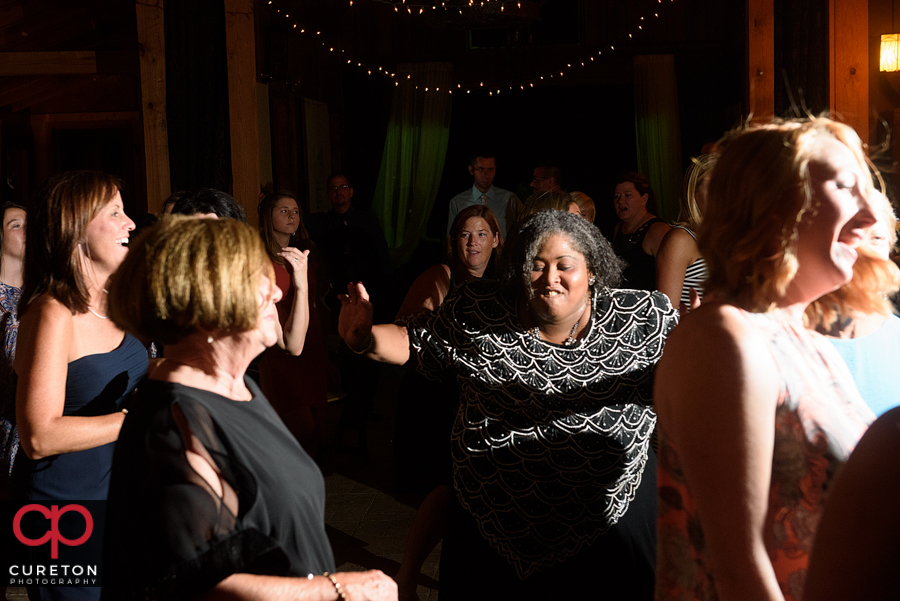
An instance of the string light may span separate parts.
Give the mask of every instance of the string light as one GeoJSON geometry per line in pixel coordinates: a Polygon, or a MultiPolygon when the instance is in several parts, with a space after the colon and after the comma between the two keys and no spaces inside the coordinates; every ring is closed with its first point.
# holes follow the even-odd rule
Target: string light
{"type": "MultiPolygon", "coordinates": [[[[412,15],[414,8],[418,10],[417,15],[423,15],[426,8],[449,10],[457,10],[461,16],[464,12],[460,6],[447,6],[446,1],[442,1],[439,6],[434,2],[416,2],[404,0],[374,0],[374,1],[393,6],[395,12],[399,13],[400,6],[407,8],[407,14],[412,15]]],[[[522,3],[509,0],[478,0],[478,7],[474,6],[476,0],[469,0],[467,6],[475,10],[480,10],[492,5],[499,8],[500,12],[505,11],[506,6],[515,4],[517,9],[521,9],[522,3]]],[[[536,87],[534,82],[556,77],[556,71],[552,72],[502,86],[513,91],[518,84],[519,90],[536,87]]],[[[400,83],[395,74],[380,66],[376,69],[357,60],[356,65],[371,75],[377,70],[378,74],[391,79],[397,87],[400,83]]],[[[322,39],[320,30],[314,33],[321,46],[331,52],[338,52],[349,66],[355,61],[348,56],[344,50],[329,45],[322,39]]],[[[288,12],[282,13],[281,8],[276,8],[276,14],[292,21],[291,30],[297,30],[299,25],[295,17],[293,20],[288,12]]],[[[476,89],[488,90],[490,96],[501,93],[501,87],[486,86],[482,80],[476,89]]],[[[586,61],[595,62],[595,57],[592,53],[585,60],[575,61],[582,67],[586,67],[586,61]]],[[[559,77],[563,77],[566,69],[573,69],[573,62],[566,62],[564,68],[558,71],[559,77]]],[[[636,25],[637,30],[643,31],[642,22],[646,20],[644,16],[640,16],[636,25]]],[[[277,81],[273,77],[260,73],[262,80],[277,81]]],[[[633,31],[625,31],[629,39],[634,39],[633,31]]],[[[421,86],[424,91],[431,93],[431,87],[421,86]]],[[[456,90],[464,89],[461,83],[456,83],[456,90]]],[[[299,28],[299,34],[306,34],[306,28],[299,28]]],[[[412,82],[412,74],[407,74],[406,80],[412,82]]],[[[348,0],[349,7],[355,6],[353,0],[348,0]]],[[[609,45],[609,50],[615,52],[615,45],[609,45]]],[[[597,57],[602,56],[602,50],[597,50],[597,57]]],[[[436,86],[432,92],[440,92],[440,88],[436,86]]],[[[452,94],[453,89],[445,89],[446,93],[452,94]]],[[[276,0],[268,0],[268,5],[272,5],[276,0]]],[[[659,18],[659,12],[654,12],[654,18],[659,18]]],[[[465,88],[467,94],[471,93],[471,89],[465,88]]],[[[294,82],[283,82],[295,86],[294,82]]],[[[658,4],[662,4],[662,0],[657,0],[658,4]]],[[[421,89],[417,83],[415,89],[421,89]]]]}

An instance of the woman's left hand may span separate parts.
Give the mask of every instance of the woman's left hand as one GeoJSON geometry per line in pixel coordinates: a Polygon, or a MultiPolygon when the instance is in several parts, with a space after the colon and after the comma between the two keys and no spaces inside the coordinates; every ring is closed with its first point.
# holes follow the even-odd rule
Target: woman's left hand
{"type": "Polygon", "coordinates": [[[283,247],[281,252],[277,255],[285,259],[287,265],[289,266],[293,285],[298,290],[305,290],[307,286],[308,260],[309,250],[300,251],[299,249],[292,247],[283,247]]]}

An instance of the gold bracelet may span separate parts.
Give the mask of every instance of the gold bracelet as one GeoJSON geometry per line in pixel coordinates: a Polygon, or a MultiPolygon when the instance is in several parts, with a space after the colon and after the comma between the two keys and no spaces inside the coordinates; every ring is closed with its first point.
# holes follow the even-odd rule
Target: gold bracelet
{"type": "Polygon", "coordinates": [[[356,354],[361,355],[365,354],[372,350],[375,345],[375,340],[374,335],[371,331],[366,346],[363,350],[357,350],[353,348],[348,345],[348,347],[352,352],[356,354]]]}
{"type": "Polygon", "coordinates": [[[334,587],[338,595],[338,601],[347,601],[347,598],[340,584],[336,579],[333,574],[326,572],[323,575],[330,580],[334,587]]]}

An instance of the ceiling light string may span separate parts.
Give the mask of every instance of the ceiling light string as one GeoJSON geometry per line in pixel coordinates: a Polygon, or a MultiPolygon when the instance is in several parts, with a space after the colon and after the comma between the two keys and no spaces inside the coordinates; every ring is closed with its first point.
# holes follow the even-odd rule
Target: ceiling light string
{"type": "MultiPolygon", "coordinates": [[[[349,65],[355,65],[358,69],[366,71],[368,75],[382,76],[391,80],[397,85],[396,74],[380,65],[378,67],[353,59],[344,50],[329,43],[323,38],[320,31],[303,27],[296,18],[291,17],[289,11],[282,11],[277,0],[268,0],[268,4],[274,9],[276,16],[282,17],[290,23],[290,31],[299,34],[313,36],[325,50],[331,53],[336,53],[349,65]]],[[[276,81],[274,77],[261,73],[259,77],[271,81],[276,81]]],[[[293,86],[293,82],[286,80],[276,80],[293,86]]]]}
{"type": "MultiPolygon", "coordinates": [[[[567,61],[559,68],[535,77],[506,84],[490,84],[486,87],[483,81],[476,86],[464,86],[460,83],[442,90],[438,87],[427,86],[413,81],[411,73],[405,78],[398,78],[396,74],[380,66],[376,68],[348,56],[345,51],[327,43],[321,35],[321,31],[314,31],[301,26],[297,20],[290,17],[289,13],[281,11],[276,4],[279,0],[268,0],[268,4],[274,6],[276,14],[291,21],[291,30],[301,34],[313,34],[321,46],[329,52],[337,52],[350,65],[366,71],[368,75],[381,75],[393,81],[396,86],[411,84],[415,89],[430,93],[458,93],[487,92],[489,96],[499,95],[504,90],[512,92],[531,90],[540,82],[563,77],[567,71],[581,67],[586,68],[599,61],[603,54],[603,50],[596,50],[582,56],[581,60],[567,61]]],[[[276,79],[265,74],[260,74],[261,79],[272,82],[278,81],[296,88],[296,82],[276,79]]],[[[507,0],[469,0],[469,7],[476,2],[514,4],[507,0]]],[[[414,5],[403,0],[373,0],[385,4],[414,5]]],[[[637,30],[644,31],[643,24],[646,20],[644,16],[639,16],[637,30]]],[[[633,39],[634,31],[626,31],[628,38],[633,39]]],[[[657,20],[660,16],[658,11],[653,13],[653,18],[657,20]]],[[[615,45],[610,44],[609,51],[616,52],[615,45]]],[[[354,7],[354,0],[349,0],[349,5],[354,7]]],[[[437,4],[431,4],[432,9],[437,9],[437,4]]],[[[657,4],[662,4],[664,0],[657,0],[657,4]]],[[[441,2],[443,8],[447,2],[441,2]]],[[[521,1],[514,3],[521,6],[521,1]]]]}

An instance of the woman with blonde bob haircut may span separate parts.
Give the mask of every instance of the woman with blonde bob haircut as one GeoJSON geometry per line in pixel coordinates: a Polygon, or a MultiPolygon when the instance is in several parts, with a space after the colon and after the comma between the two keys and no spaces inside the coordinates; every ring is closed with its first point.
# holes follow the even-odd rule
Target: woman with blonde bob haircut
{"type": "Polygon", "coordinates": [[[804,311],[813,300],[849,282],[859,247],[875,219],[871,205],[872,179],[860,140],[851,128],[822,117],[747,127],[726,138],[712,176],[698,244],[709,269],[706,303],[686,316],[670,337],[656,373],[654,401],[659,420],[657,599],[801,599],[813,539],[834,477],[873,417],[856,390],[848,370],[833,347],[822,336],[804,327],[804,311]]]}
{"type": "Polygon", "coordinates": [[[238,220],[210,220],[173,217],[145,233],[111,282],[110,297],[116,306],[111,317],[121,326],[143,337],[166,342],[166,357],[152,367],[148,378],[141,383],[117,443],[110,487],[105,570],[111,576],[103,593],[114,599],[268,599],[299,598],[330,601],[338,597],[353,600],[396,599],[395,583],[378,571],[331,574],[335,564],[324,526],[324,480],[312,459],[305,453],[245,371],[251,360],[272,344],[284,345],[275,304],[282,294],[273,281],[271,265],[258,234],[238,220]]]}
{"type": "Polygon", "coordinates": [[[112,294],[128,295],[131,299],[112,311],[113,321],[141,337],[169,345],[197,332],[230,331],[238,332],[252,330],[256,325],[259,312],[259,292],[245,284],[263,275],[270,278],[272,274],[263,249],[254,236],[243,236],[241,227],[222,228],[224,232],[214,232],[200,220],[190,217],[171,217],[173,224],[154,239],[140,237],[139,253],[152,257],[152,262],[129,261],[129,267],[119,272],[111,284],[112,294]],[[174,232],[191,232],[190,236],[173,236],[174,232]]]}

